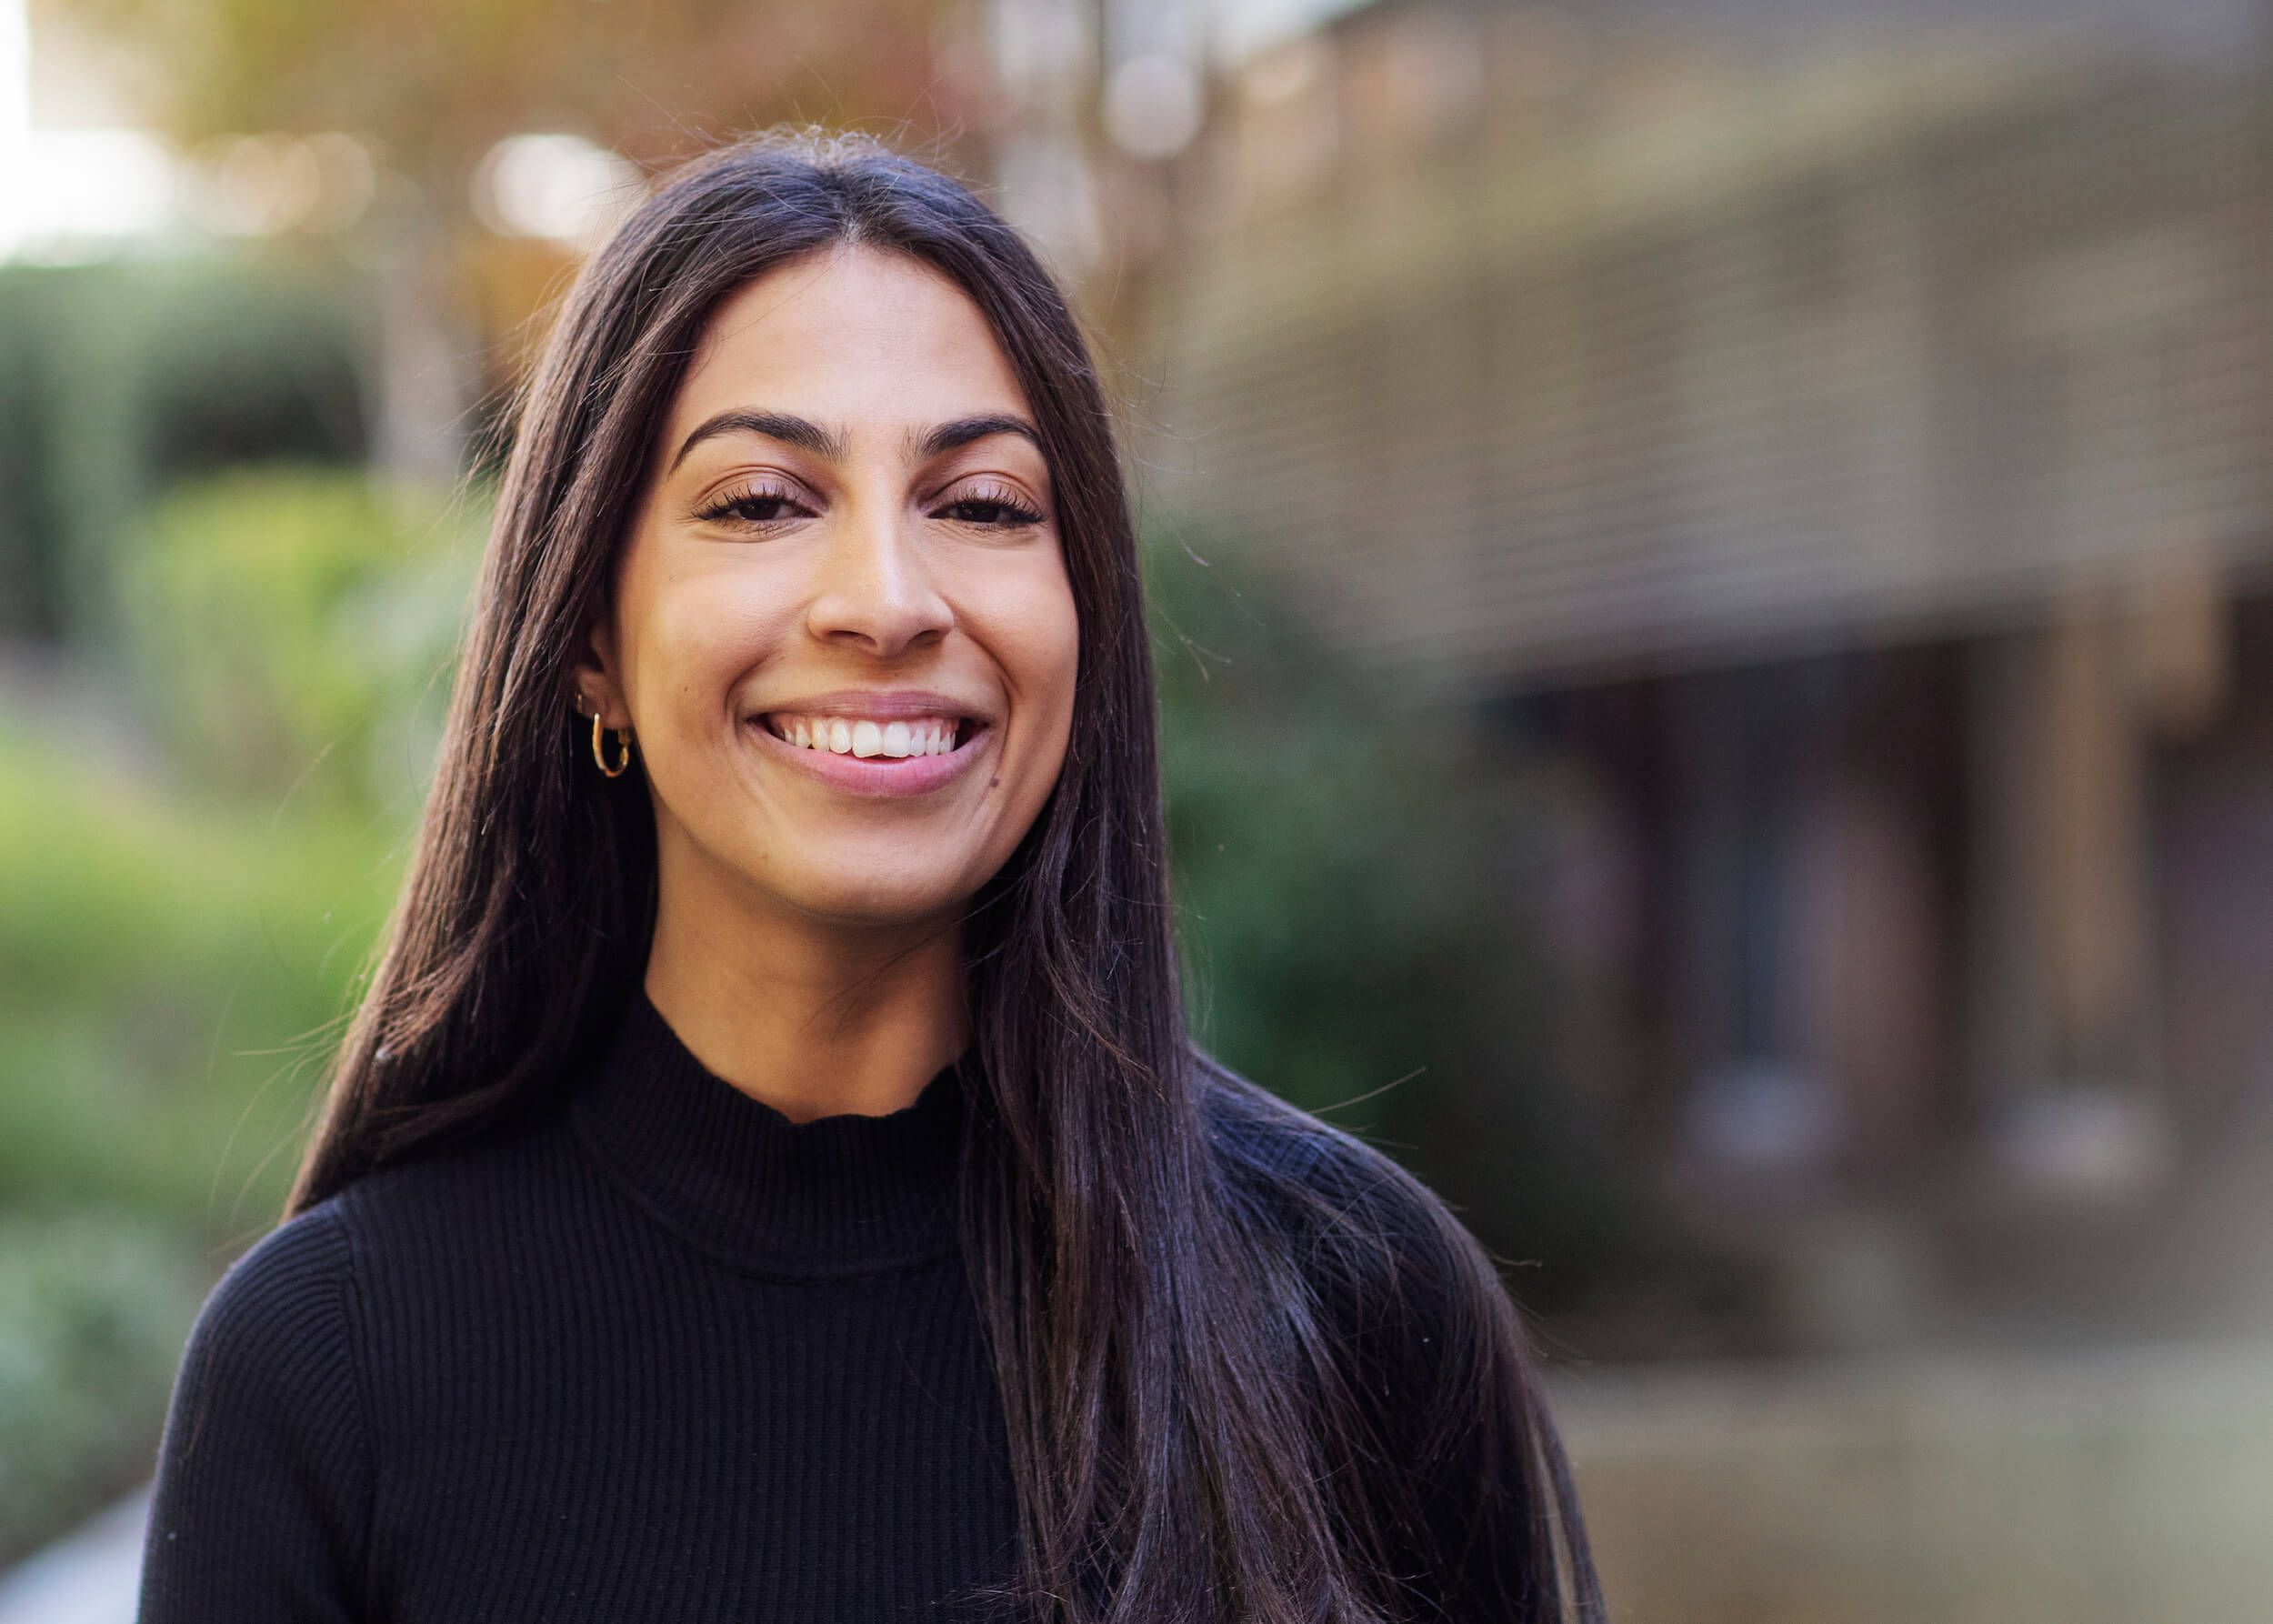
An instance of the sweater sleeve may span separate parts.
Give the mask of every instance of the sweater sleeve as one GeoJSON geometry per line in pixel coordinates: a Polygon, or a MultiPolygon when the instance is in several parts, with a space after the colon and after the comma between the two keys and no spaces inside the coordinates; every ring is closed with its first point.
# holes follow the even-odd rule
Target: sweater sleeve
{"type": "Polygon", "coordinates": [[[176,1382],[160,1453],[142,1575],[141,1624],[181,1624],[225,1619],[236,1624],[338,1624],[360,1619],[373,1466],[358,1392],[349,1313],[353,1278],[348,1243],[336,1209],[326,1205],[301,1216],[266,1238],[234,1267],[212,1293],[194,1328],[176,1382]]]}

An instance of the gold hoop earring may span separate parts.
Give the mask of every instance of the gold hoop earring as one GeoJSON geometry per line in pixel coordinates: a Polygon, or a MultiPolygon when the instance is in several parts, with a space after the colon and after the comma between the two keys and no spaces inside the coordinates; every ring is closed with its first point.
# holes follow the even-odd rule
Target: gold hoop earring
{"type": "Polygon", "coordinates": [[[592,753],[596,765],[605,777],[612,779],[620,777],[628,769],[632,756],[632,731],[627,728],[616,729],[620,755],[616,765],[611,767],[606,757],[603,739],[604,731],[601,715],[596,710],[593,716],[592,753]]]}

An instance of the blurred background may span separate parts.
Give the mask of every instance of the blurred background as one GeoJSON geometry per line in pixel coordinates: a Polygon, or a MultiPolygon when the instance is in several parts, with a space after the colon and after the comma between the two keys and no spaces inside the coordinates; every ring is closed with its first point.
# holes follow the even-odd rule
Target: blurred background
{"type": "Polygon", "coordinates": [[[325,1059],[394,888],[426,778],[512,393],[576,265],[661,173],[708,143],[783,120],[867,130],[979,183],[1076,290],[1120,405],[1154,589],[1179,902],[1196,1027],[1227,1061],[1407,1159],[1505,1259],[1547,1355],[1617,1616],[1629,1624],[2122,1623],[2263,1617],[2273,1584],[2273,26],[2257,0],[0,0],[0,1570],[4,1624],[129,1618],[139,1502],[188,1318],[219,1270],[275,1219],[325,1059]]]}

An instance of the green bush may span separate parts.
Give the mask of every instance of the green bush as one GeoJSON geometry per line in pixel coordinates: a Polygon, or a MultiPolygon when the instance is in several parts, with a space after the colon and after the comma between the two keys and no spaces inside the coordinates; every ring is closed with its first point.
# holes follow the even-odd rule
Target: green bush
{"type": "MultiPolygon", "coordinates": [[[[1227,1061],[1315,1110],[1367,1098],[1343,1120],[1374,1125],[1391,1114],[1399,1078],[1430,1073],[1480,1039],[1479,1006],[1522,1021],[1544,1018],[1542,973],[1527,935],[1538,816],[1523,760],[1437,715],[1386,703],[1379,684],[1317,646],[1280,596],[1210,548],[1207,561],[1172,543],[1150,558],[1172,852],[1183,939],[1201,1037],[1227,1061]]],[[[1505,1060],[1510,1084],[1537,1072],[1520,1040],[1505,1060]]]]}
{"type": "Polygon", "coordinates": [[[172,491],[145,516],[117,560],[122,632],[146,708],[180,771],[193,780],[258,798],[295,795],[374,807],[404,807],[419,794],[438,734],[454,648],[479,550],[480,505],[402,488],[354,471],[240,469],[172,491]]]}
{"type": "Polygon", "coordinates": [[[83,1210],[60,1216],[0,1218],[0,1563],[7,1562],[74,1523],[146,1475],[177,1358],[206,1280],[193,1251],[149,1223],[83,1210]]]}
{"type": "Polygon", "coordinates": [[[406,835],[428,762],[474,554],[471,518],[352,475],[304,470],[237,473],[180,491],[155,507],[115,567],[131,670],[168,754],[131,778],[105,770],[61,737],[0,717],[0,1559],[21,1551],[146,1474],[182,1335],[210,1271],[275,1220],[295,1167],[322,1070],[398,882],[406,835]]]}
{"type": "Polygon", "coordinates": [[[0,632],[85,639],[102,631],[107,561],[135,515],[168,485],[236,465],[285,461],[348,466],[367,454],[368,295],[342,266],[288,265],[244,256],[65,266],[0,266],[0,632]]]}
{"type": "Polygon", "coordinates": [[[287,1180],[314,1076],[391,899],[402,860],[397,823],[362,817],[192,807],[105,777],[0,720],[0,747],[11,767],[0,779],[0,1209],[77,1200],[123,1206],[162,1216],[219,1244],[254,1233],[272,1217],[287,1180]]]}
{"type": "Polygon", "coordinates": [[[235,472],[177,492],[155,507],[116,568],[129,664],[166,756],[130,781],[105,775],[67,747],[0,718],[0,1208],[91,1201],[164,1217],[222,1251],[266,1226],[288,1183],[319,1074],[394,893],[410,823],[427,772],[476,544],[470,514],[349,472],[235,472]]]}
{"type": "Polygon", "coordinates": [[[1556,982],[1534,944],[1544,871],[1547,782],[1541,766],[1482,718],[1395,704],[1388,687],[1324,647],[1268,580],[1237,567],[1233,548],[1192,549],[1173,539],[1155,543],[1148,558],[1177,917],[1196,1033],[1227,1064],[1340,1125],[1379,1139],[1451,1201],[1485,1242],[1504,1256],[1544,1263],[1524,1284],[1533,1305],[1562,1308],[1588,1298],[1664,1256],[1667,1236],[1581,1091],[1554,1068],[1556,982]]]}

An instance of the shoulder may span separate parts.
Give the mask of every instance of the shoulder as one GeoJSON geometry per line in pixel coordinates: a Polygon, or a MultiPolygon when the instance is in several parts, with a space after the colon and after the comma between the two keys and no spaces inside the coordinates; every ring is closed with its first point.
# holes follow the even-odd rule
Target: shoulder
{"type": "Polygon", "coordinates": [[[327,1351],[342,1342],[345,1331],[352,1270],[350,1252],[337,1202],[327,1202],[291,1218],[260,1240],[226,1271],[206,1299],[191,1337],[185,1368],[214,1363],[282,1383],[311,1376],[309,1355],[327,1351]]]}
{"type": "Polygon", "coordinates": [[[548,1227],[536,1214],[574,1205],[588,1171],[564,1121],[557,1121],[426,1151],[358,1178],[323,1205],[336,1208],[338,1227],[360,1276],[367,1282],[407,1271],[415,1277],[451,1257],[467,1261],[508,1240],[540,1237],[548,1227]]]}
{"type": "Polygon", "coordinates": [[[185,1353],[159,1454],[143,1566],[140,1617],[151,1624],[208,1619],[341,1620],[360,1614],[354,1599],[365,1546],[375,1469],[357,1358],[353,1256],[338,1203],[325,1202],[293,1218],[261,1240],[226,1273],[207,1299],[185,1353]]]}
{"type": "Polygon", "coordinates": [[[1397,1408],[1427,1405],[1477,1377],[1495,1358],[1492,1345],[1519,1334],[1504,1288],[1487,1256],[1440,1199],[1388,1156],[1213,1065],[1204,1096],[1220,1186],[1241,1229],[1313,1308],[1344,1376],[1397,1408]]]}
{"type": "Polygon", "coordinates": [[[1388,1156],[1211,1062],[1203,1095],[1211,1146],[1223,1188],[1241,1217],[1323,1263],[1338,1264],[1381,1277],[1380,1284],[1432,1279],[1449,1286],[1472,1254],[1481,1258],[1473,1241],[1442,1201],[1388,1156]]]}
{"type": "Polygon", "coordinates": [[[1373,1530],[1377,1571],[1394,1578],[1398,1608],[1417,1618],[1476,1620],[1530,1618],[1535,1578],[1556,1563],[1542,1529],[1578,1528],[1557,1445],[1536,1384],[1519,1317],[1487,1255],[1437,1198],[1387,1156],[1217,1068],[1205,1091],[1220,1186],[1266,1278],[1265,1295],[1280,1308],[1294,1378],[1320,1422],[1322,1462],[1354,1528],[1373,1530]]]}
{"type": "Polygon", "coordinates": [[[350,1378],[360,1382],[390,1368],[404,1320],[468,1297],[479,1298],[487,1278],[513,1271],[515,1239],[527,1245],[554,1229],[540,1215],[566,1170],[556,1148],[517,1140],[431,1155],[369,1174],[278,1226],[235,1261],[211,1292],[192,1333],[182,1377],[183,1386],[305,1389],[322,1381],[342,1398],[350,1378]]]}
{"type": "Polygon", "coordinates": [[[326,1203],[299,1215],[267,1235],[230,1268],[210,1293],[193,1328],[178,1374],[166,1433],[167,1465],[176,1473],[210,1456],[234,1457],[250,1436],[284,1445],[289,1434],[305,1443],[361,1431],[361,1404],[354,1344],[351,1256],[336,1204],[326,1203]]]}

